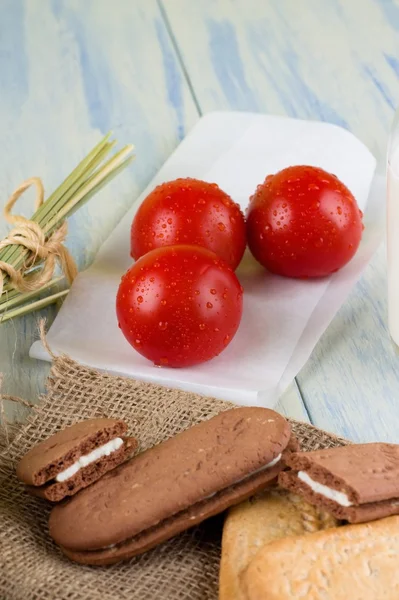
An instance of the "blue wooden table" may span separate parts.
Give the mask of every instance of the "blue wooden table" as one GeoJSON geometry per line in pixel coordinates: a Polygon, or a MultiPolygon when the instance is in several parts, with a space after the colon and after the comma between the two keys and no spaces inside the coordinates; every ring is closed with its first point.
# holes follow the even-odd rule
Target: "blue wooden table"
{"type": "MultiPolygon", "coordinates": [[[[110,231],[200,116],[212,110],[243,110],[328,121],[346,127],[367,144],[377,158],[380,171],[384,169],[388,133],[395,108],[399,101],[399,2],[390,0],[209,0],[74,0],[0,0],[0,205],[21,181],[33,175],[41,176],[48,191],[54,189],[101,136],[111,129],[122,143],[134,142],[139,157],[133,168],[70,219],[68,245],[81,269],[88,265],[110,231]]],[[[384,243],[315,349],[309,361],[278,405],[281,411],[358,441],[385,440],[399,442],[399,354],[387,333],[385,251],[384,243]]],[[[3,392],[35,401],[43,388],[50,365],[29,358],[28,351],[37,334],[38,317],[55,318],[56,305],[38,313],[0,325],[0,370],[4,375],[3,392]]],[[[31,216],[33,200],[28,192],[18,205],[25,216],[31,216]]],[[[6,223],[0,221],[0,237],[6,234],[6,223]]]]}

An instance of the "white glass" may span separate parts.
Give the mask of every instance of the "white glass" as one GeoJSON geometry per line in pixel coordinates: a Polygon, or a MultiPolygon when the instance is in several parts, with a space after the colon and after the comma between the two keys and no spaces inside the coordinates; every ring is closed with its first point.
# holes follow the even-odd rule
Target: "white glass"
{"type": "Polygon", "coordinates": [[[399,346],[399,109],[395,116],[392,126],[388,149],[387,162],[387,249],[388,271],[388,309],[389,331],[394,342],[399,346]]]}

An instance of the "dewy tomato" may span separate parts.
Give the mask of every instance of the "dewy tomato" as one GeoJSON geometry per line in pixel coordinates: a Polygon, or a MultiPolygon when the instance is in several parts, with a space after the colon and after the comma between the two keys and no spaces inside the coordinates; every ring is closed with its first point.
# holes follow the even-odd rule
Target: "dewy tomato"
{"type": "Polygon", "coordinates": [[[355,199],[346,186],[335,176],[319,168],[307,166],[293,166],[267,177],[264,183],[258,187],[251,199],[247,215],[247,237],[249,248],[256,259],[271,272],[285,276],[301,278],[320,277],[328,275],[343,267],[355,254],[360,243],[363,229],[362,216],[355,199]]]}
{"type": "Polygon", "coordinates": [[[123,277],[118,290],[116,306],[119,325],[127,340],[139,353],[160,366],[185,367],[209,360],[221,353],[233,339],[240,323],[242,312],[243,291],[233,270],[214,253],[204,248],[184,245],[155,249],[138,260],[123,277]]]}
{"type": "Polygon", "coordinates": [[[234,269],[239,265],[245,250],[246,238],[244,217],[238,205],[215,184],[189,178],[163,183],[154,189],[141,204],[134,218],[131,228],[131,255],[135,260],[154,248],[170,245],[185,244],[201,246],[210,249],[227,262],[234,269]]]}

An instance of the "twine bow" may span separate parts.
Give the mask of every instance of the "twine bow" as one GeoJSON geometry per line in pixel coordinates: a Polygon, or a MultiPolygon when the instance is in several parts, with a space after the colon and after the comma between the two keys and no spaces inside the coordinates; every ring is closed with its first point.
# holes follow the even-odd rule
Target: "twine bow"
{"type": "Polygon", "coordinates": [[[5,205],[3,213],[6,220],[15,227],[4,240],[0,241],[0,250],[8,246],[17,245],[22,246],[29,251],[28,257],[21,269],[16,269],[10,263],[0,260],[0,298],[3,290],[4,274],[8,276],[12,287],[20,292],[28,292],[38,290],[51,280],[57,262],[70,284],[77,275],[77,267],[71,255],[63,243],[67,234],[67,225],[66,220],[47,240],[45,233],[40,225],[20,215],[12,215],[11,211],[19,197],[32,185],[36,185],[35,211],[44,203],[44,188],[40,178],[32,177],[21,184],[13,193],[5,205]],[[24,278],[24,270],[40,262],[44,265],[38,272],[31,275],[28,279],[24,278]]]}

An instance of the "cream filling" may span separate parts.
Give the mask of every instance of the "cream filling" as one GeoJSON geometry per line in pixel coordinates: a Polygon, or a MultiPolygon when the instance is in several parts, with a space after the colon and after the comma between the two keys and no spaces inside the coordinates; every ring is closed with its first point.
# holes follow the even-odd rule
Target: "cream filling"
{"type": "Polygon", "coordinates": [[[344,507],[349,507],[353,505],[349,500],[348,496],[343,492],[330,488],[327,486],[313,480],[307,473],[303,471],[298,471],[298,478],[303,482],[310,487],[312,491],[329,499],[344,507]]]}
{"type": "Polygon", "coordinates": [[[81,456],[76,462],[66,469],[58,474],[55,478],[57,482],[64,482],[72,477],[81,469],[105,456],[109,456],[113,452],[117,450],[122,446],[123,442],[122,438],[117,437],[117,438],[111,440],[105,444],[93,450],[93,451],[86,455],[81,456]]]}
{"type": "Polygon", "coordinates": [[[261,470],[264,468],[265,469],[270,468],[276,465],[280,460],[282,456],[282,454],[277,455],[272,461],[264,466],[261,470]]]}

